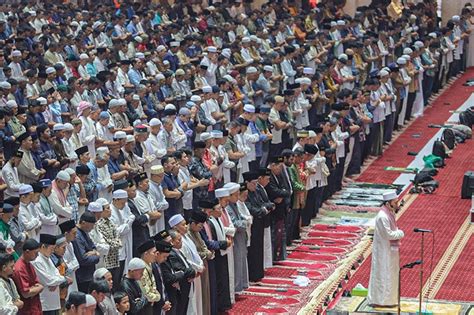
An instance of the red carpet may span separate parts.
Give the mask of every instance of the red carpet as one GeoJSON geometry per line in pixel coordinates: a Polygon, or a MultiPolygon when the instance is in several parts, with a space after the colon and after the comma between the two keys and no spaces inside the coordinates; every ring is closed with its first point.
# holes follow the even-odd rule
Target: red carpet
{"type": "Polygon", "coordinates": [[[473,265],[474,257],[474,235],[471,236],[467,244],[442,286],[436,295],[436,299],[466,301],[474,301],[474,291],[473,287],[474,281],[473,265]]]}
{"type": "Polygon", "coordinates": [[[335,232],[317,231],[312,231],[308,233],[308,236],[313,237],[322,237],[326,238],[343,239],[355,239],[359,238],[359,235],[354,233],[335,232]]]}
{"type": "Polygon", "coordinates": [[[321,231],[343,232],[360,233],[364,232],[364,229],[360,227],[356,226],[340,225],[332,225],[316,224],[311,228],[312,230],[321,231]]]}
{"type": "Polygon", "coordinates": [[[406,154],[410,151],[419,152],[425,145],[436,133],[440,129],[432,128],[427,128],[428,124],[442,124],[453,114],[448,111],[458,109],[474,91],[474,87],[466,87],[462,85],[468,79],[474,77],[474,68],[470,68],[466,73],[441,95],[438,98],[431,107],[425,110],[424,116],[419,118],[398,137],[389,147],[384,153],[382,157],[373,162],[361,175],[357,180],[360,182],[385,183],[391,183],[399,176],[398,172],[385,171],[384,167],[389,166],[405,167],[410,164],[414,157],[406,154]],[[419,139],[412,136],[416,134],[420,135],[419,139]]]}
{"type": "MultiPolygon", "coordinates": [[[[463,222],[466,218],[469,212],[471,201],[460,199],[460,192],[463,174],[469,169],[473,169],[472,154],[473,140],[469,140],[465,143],[460,145],[454,150],[453,157],[446,160],[447,166],[441,170],[435,179],[440,182],[440,186],[433,195],[419,195],[398,221],[399,226],[405,233],[402,243],[400,255],[401,265],[419,259],[420,239],[421,235],[412,231],[414,227],[434,229],[436,240],[432,264],[434,268],[463,222]]],[[[422,147],[428,139],[418,143],[419,139],[410,139],[412,133],[419,132],[423,135],[432,134],[436,131],[426,127],[429,121],[435,123],[440,123],[451,115],[447,110],[459,107],[469,95],[467,89],[459,85],[468,77],[472,76],[474,71],[471,70],[455,84],[456,93],[446,93],[437,101],[450,101],[453,105],[445,109],[426,113],[424,117],[415,123],[392,144],[401,150],[402,144],[399,142],[408,143],[408,139],[413,140],[403,152],[388,152],[383,157],[368,168],[361,177],[361,182],[370,179],[374,182],[383,182],[390,183],[397,177],[399,173],[385,172],[381,168],[389,163],[389,157],[396,159],[396,166],[406,166],[412,158],[403,153],[407,151],[416,150],[413,146],[422,147]]],[[[419,269],[406,270],[402,276],[402,296],[415,297],[419,292],[419,269]]],[[[371,257],[369,257],[350,280],[346,288],[353,288],[358,282],[367,287],[369,278],[371,257]]],[[[430,273],[431,253],[431,238],[429,234],[425,243],[425,283],[430,273]]],[[[459,271],[456,267],[451,271],[456,275],[459,271]]],[[[441,103],[434,106],[442,106],[441,103]]],[[[460,268],[464,267],[460,264],[460,268]]]]}

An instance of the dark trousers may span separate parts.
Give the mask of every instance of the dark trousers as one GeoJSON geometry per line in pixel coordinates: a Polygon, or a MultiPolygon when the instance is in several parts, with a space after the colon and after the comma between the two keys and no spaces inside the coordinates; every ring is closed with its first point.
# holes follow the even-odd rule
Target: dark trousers
{"type": "Polygon", "coordinates": [[[92,279],[91,281],[79,282],[77,283],[78,287],[78,291],[82,292],[87,294],[89,289],[89,285],[92,283],[92,279]]]}
{"type": "Polygon", "coordinates": [[[252,171],[257,171],[259,169],[260,165],[260,157],[257,157],[256,160],[249,162],[249,170],[252,171]]]}
{"type": "Polygon", "coordinates": [[[316,187],[307,191],[306,203],[304,208],[301,213],[302,226],[307,226],[309,225],[314,212],[315,212],[316,202],[316,193],[317,188],[316,187]]]}
{"type": "Polygon", "coordinates": [[[384,128],[384,142],[390,142],[392,138],[393,129],[394,121],[394,115],[393,113],[385,117],[384,128]]]}
{"type": "Polygon", "coordinates": [[[324,188],[325,187],[318,187],[316,188],[315,201],[315,206],[313,214],[313,217],[316,217],[319,212],[319,208],[321,207],[323,198],[324,188]]]}
{"type": "Polygon", "coordinates": [[[119,262],[119,267],[108,270],[111,272],[112,276],[113,284],[113,288],[114,292],[118,291],[120,289],[121,285],[122,278],[125,266],[125,260],[119,262]]]}
{"type": "Polygon", "coordinates": [[[291,245],[291,243],[295,238],[296,240],[295,234],[295,230],[297,230],[299,236],[299,226],[300,210],[298,209],[290,209],[290,210],[287,216],[286,225],[286,233],[287,237],[286,239],[287,245],[291,245]]]}
{"type": "Polygon", "coordinates": [[[346,157],[342,157],[338,159],[340,160],[336,166],[335,175],[335,187],[336,191],[338,191],[342,189],[342,181],[344,174],[344,169],[345,161],[346,157]]]}
{"type": "Polygon", "coordinates": [[[426,75],[424,76],[423,85],[424,104],[426,106],[428,103],[428,101],[432,94],[433,86],[434,82],[434,78],[435,77],[426,75]]]}
{"type": "Polygon", "coordinates": [[[412,92],[408,93],[407,107],[406,111],[405,120],[409,120],[411,119],[413,104],[416,98],[416,92],[410,93],[412,92]]]}
{"type": "Polygon", "coordinates": [[[359,174],[362,162],[362,156],[364,144],[365,140],[364,142],[360,142],[360,139],[357,135],[355,138],[352,156],[346,175],[348,175],[359,174]]]}

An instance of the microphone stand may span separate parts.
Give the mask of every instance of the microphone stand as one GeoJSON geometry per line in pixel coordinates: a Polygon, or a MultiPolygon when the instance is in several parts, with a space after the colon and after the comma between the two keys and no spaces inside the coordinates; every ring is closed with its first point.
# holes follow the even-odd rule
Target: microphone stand
{"type": "Polygon", "coordinates": [[[422,315],[422,310],[423,288],[423,284],[424,264],[424,239],[425,231],[421,231],[421,255],[420,274],[420,284],[419,303],[419,310],[418,314],[422,315]]]}
{"type": "Polygon", "coordinates": [[[423,263],[419,261],[415,261],[415,262],[410,263],[403,266],[399,268],[398,288],[398,301],[397,314],[400,315],[401,313],[401,276],[402,270],[407,269],[411,269],[416,265],[423,263]]]}

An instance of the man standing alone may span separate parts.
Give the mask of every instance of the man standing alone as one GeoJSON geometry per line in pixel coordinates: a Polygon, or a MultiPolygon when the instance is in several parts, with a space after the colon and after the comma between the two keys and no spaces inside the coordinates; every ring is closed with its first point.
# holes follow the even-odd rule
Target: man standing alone
{"type": "Polygon", "coordinates": [[[398,304],[398,287],[399,265],[399,255],[400,239],[404,237],[403,231],[399,230],[396,224],[396,219],[395,215],[400,208],[396,192],[390,192],[383,195],[384,203],[375,220],[375,229],[373,243],[371,272],[368,293],[368,301],[370,305],[380,307],[392,307],[398,304]]]}

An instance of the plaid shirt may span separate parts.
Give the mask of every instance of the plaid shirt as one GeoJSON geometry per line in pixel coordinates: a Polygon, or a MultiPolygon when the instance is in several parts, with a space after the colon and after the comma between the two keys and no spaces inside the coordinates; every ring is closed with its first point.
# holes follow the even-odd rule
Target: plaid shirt
{"type": "Polygon", "coordinates": [[[122,246],[120,238],[117,232],[117,228],[115,224],[108,218],[101,218],[97,223],[97,229],[103,236],[106,242],[110,247],[108,254],[104,259],[106,269],[109,269],[119,267],[119,262],[118,258],[119,254],[119,250],[122,246]]]}
{"type": "Polygon", "coordinates": [[[79,217],[79,206],[78,201],[80,197],[80,189],[77,183],[73,184],[75,185],[71,185],[68,193],[66,197],[67,200],[70,205],[73,209],[72,218],[76,223],[78,223],[79,217]]]}

